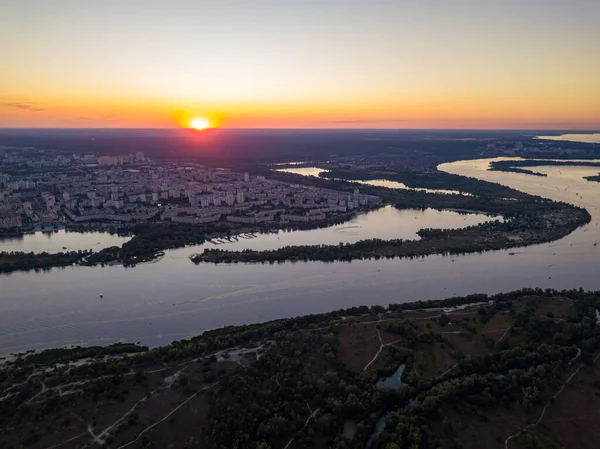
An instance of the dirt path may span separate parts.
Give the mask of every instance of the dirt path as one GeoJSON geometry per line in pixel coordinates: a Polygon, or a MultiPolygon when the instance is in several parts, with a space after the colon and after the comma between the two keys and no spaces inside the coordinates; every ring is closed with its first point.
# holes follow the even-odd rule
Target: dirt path
{"type": "MultiPolygon", "coordinates": [[[[106,439],[110,434],[112,430],[128,416],[135,411],[139,404],[147,400],[147,396],[145,396],[138,401],[126,412],[112,424],[108,427],[98,434],[94,434],[92,425],[88,425],[88,431],[92,437],[92,442],[89,444],[93,444],[95,443],[102,446],[106,443],[106,439]]],[[[156,391],[157,390],[153,390],[150,394],[150,398],[156,391]]]]}
{"type": "Polygon", "coordinates": [[[453,365],[453,366],[449,368],[444,372],[438,376],[436,377],[440,378],[444,376],[446,374],[450,372],[456,368],[459,364],[458,361],[457,363],[453,365]]]}
{"type": "Polygon", "coordinates": [[[46,449],[55,449],[63,445],[71,442],[87,434],[87,432],[83,432],[67,440],[65,440],[55,445],[45,448],[46,449]]]}
{"type": "Polygon", "coordinates": [[[399,339],[389,343],[383,343],[379,329],[377,328],[377,324],[384,321],[389,321],[387,320],[380,320],[382,321],[373,322],[371,323],[376,323],[376,325],[375,329],[380,342],[380,346],[377,352],[371,360],[367,364],[363,369],[363,371],[365,371],[369,368],[372,363],[374,363],[384,348],[389,346],[390,347],[394,347],[398,349],[405,349],[395,346],[396,343],[403,341],[403,339],[399,339]]]}
{"type": "MultiPolygon", "coordinates": [[[[248,353],[256,351],[258,359],[260,357],[258,351],[264,348],[269,349],[273,342],[269,341],[254,348],[248,348],[236,347],[218,351],[209,355],[177,364],[175,367],[184,366],[182,369],[165,379],[165,383],[161,386],[151,391],[148,396],[145,396],[138,401],[125,413],[108,427],[98,434],[94,434],[92,427],[88,425],[88,432],[92,437],[92,441],[83,447],[87,447],[91,444],[97,444],[101,446],[106,444],[106,440],[113,430],[126,418],[135,411],[138,406],[149,398],[154,396],[160,390],[168,389],[171,385],[186,368],[191,363],[214,356],[223,361],[227,360],[234,361],[241,358],[248,353]],[[225,353],[230,354],[231,358],[227,359],[222,357],[225,353]]],[[[217,382],[201,389],[176,407],[166,416],[159,421],[143,430],[135,440],[120,447],[125,447],[132,444],[140,438],[142,434],[146,432],[166,419],[200,392],[213,387],[217,382]]],[[[160,372],[175,366],[166,367],[148,372],[160,372]]],[[[134,374],[132,372],[127,374],[134,374]]]]}
{"type": "MultiPolygon", "coordinates": [[[[296,435],[291,438],[283,449],[288,449],[288,447],[292,444],[296,437],[302,433],[305,429],[310,421],[312,419],[316,416],[320,409],[318,407],[316,410],[312,412],[305,422],[304,426],[303,427],[296,435]]],[[[309,405],[309,409],[310,411],[310,407],[309,405]]],[[[117,448],[120,449],[122,448],[117,448]]]]}
{"type": "Polygon", "coordinates": [[[506,336],[510,330],[511,328],[512,327],[508,327],[503,334],[497,341],[497,343],[501,342],[506,336]]]}
{"type": "Polygon", "coordinates": [[[366,371],[373,362],[377,359],[381,352],[384,346],[379,329],[377,327],[381,321],[381,317],[376,323],[375,328],[378,338],[380,342],[380,346],[377,352],[371,360],[363,369],[363,371],[366,371]]]}
{"type": "MultiPolygon", "coordinates": [[[[562,392],[566,386],[578,373],[584,365],[583,362],[569,377],[563,384],[558,392],[552,396],[543,409],[541,414],[537,421],[524,427],[524,428],[517,433],[508,437],[505,441],[505,449],[508,449],[509,443],[511,440],[516,438],[526,431],[539,425],[543,419],[548,408],[551,404],[562,392]]],[[[594,364],[600,357],[600,352],[593,360],[594,364]]]]}
{"type": "Polygon", "coordinates": [[[192,395],[190,396],[177,406],[161,419],[155,423],[147,427],[139,433],[137,437],[133,440],[125,444],[118,447],[117,449],[122,449],[129,446],[134,443],[138,441],[143,434],[155,427],[170,417],[170,416],[195,397],[201,392],[211,388],[218,384],[218,381],[201,389],[192,395]]]}

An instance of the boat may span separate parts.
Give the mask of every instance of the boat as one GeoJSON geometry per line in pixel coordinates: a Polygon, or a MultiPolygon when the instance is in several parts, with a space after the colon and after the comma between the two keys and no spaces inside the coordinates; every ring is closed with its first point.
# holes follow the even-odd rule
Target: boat
{"type": "Polygon", "coordinates": [[[510,254],[511,256],[517,254],[514,252],[509,252],[509,256],[510,254]]]}
{"type": "Polygon", "coordinates": [[[103,294],[98,295],[100,296],[100,299],[103,299],[103,294]]]}

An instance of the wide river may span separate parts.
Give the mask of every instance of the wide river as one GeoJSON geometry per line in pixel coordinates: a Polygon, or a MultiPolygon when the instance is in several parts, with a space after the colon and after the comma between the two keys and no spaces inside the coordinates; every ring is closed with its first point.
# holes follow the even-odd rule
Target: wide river
{"type": "MultiPolygon", "coordinates": [[[[0,353],[33,348],[46,348],[69,344],[108,344],[118,341],[136,341],[153,346],[198,334],[207,329],[321,312],[363,304],[383,304],[441,298],[478,292],[492,293],[526,287],[600,289],[597,262],[600,256],[600,228],[600,183],[585,181],[583,176],[597,173],[597,168],[571,167],[537,167],[537,171],[547,173],[548,177],[536,177],[522,174],[486,171],[490,160],[453,162],[439,167],[445,171],[500,183],[530,193],[583,206],[592,214],[592,222],[557,242],[512,250],[517,254],[509,255],[510,250],[450,257],[432,256],[416,260],[411,259],[325,263],[320,262],[246,265],[193,265],[188,257],[201,249],[193,247],[170,251],[159,261],[130,268],[120,267],[71,267],[43,272],[19,272],[0,277],[0,353]]],[[[295,233],[280,233],[225,245],[235,247],[276,247],[290,242],[335,243],[379,236],[410,238],[419,227],[455,227],[491,219],[483,216],[462,216],[449,212],[423,211],[396,211],[390,207],[360,216],[352,222],[333,228],[295,233]],[[322,233],[323,241],[315,241],[316,233],[322,233]]]]}

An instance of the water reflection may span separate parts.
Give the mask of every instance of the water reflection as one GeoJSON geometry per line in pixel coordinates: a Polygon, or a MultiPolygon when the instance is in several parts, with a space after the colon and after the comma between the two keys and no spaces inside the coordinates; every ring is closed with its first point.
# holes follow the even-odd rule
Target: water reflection
{"type": "MultiPolygon", "coordinates": [[[[379,187],[417,191],[430,193],[447,194],[457,194],[471,196],[471,194],[454,190],[420,188],[412,188],[407,186],[403,183],[399,182],[382,179],[376,180],[346,180],[352,182],[379,187]]],[[[298,168],[292,168],[276,169],[275,171],[290,173],[306,176],[311,176],[318,177],[320,173],[327,173],[331,171],[329,170],[317,167],[302,167],[298,168]]]]}
{"type": "Polygon", "coordinates": [[[329,172],[330,170],[325,169],[317,167],[300,167],[298,168],[289,168],[277,169],[274,171],[296,174],[304,176],[313,176],[318,177],[320,173],[329,172]]]}
{"type": "Polygon", "coordinates": [[[65,230],[59,230],[52,232],[38,232],[17,237],[4,238],[0,239],[0,252],[4,251],[8,252],[13,251],[32,252],[39,253],[44,252],[51,253],[55,253],[67,251],[74,251],[91,249],[96,251],[113,246],[120,246],[131,238],[129,237],[123,237],[105,232],[88,232],[84,233],[74,232],[69,232],[65,230]]]}
{"type": "Polygon", "coordinates": [[[232,241],[217,239],[203,245],[189,248],[190,253],[202,252],[206,248],[216,248],[230,250],[242,250],[246,249],[263,250],[269,250],[294,245],[310,245],[321,244],[334,245],[340,243],[352,243],[362,240],[374,238],[389,239],[405,239],[418,240],[417,231],[424,228],[437,228],[441,226],[448,229],[455,229],[479,224],[488,221],[501,219],[500,217],[488,216],[481,214],[460,214],[456,212],[430,209],[421,210],[411,209],[399,210],[392,206],[386,206],[376,210],[360,214],[349,221],[332,227],[303,231],[279,231],[278,233],[260,234],[255,238],[238,238],[232,241]]]}
{"type": "MultiPolygon", "coordinates": [[[[120,340],[137,341],[153,346],[200,333],[204,330],[226,325],[246,324],[310,313],[317,313],[364,304],[384,304],[442,298],[473,293],[492,293],[526,287],[600,289],[597,265],[600,254],[600,229],[600,184],[581,179],[581,174],[596,174],[597,167],[542,167],[549,176],[544,178],[512,173],[487,171],[490,159],[443,164],[440,168],[445,171],[500,183],[533,194],[585,206],[593,217],[591,222],[560,241],[511,250],[448,257],[434,256],[423,258],[326,263],[322,262],[217,266],[209,264],[193,265],[188,258],[191,248],[169,251],[158,262],[134,267],[70,267],[43,272],[16,273],[0,278],[0,353],[24,348],[46,348],[70,343],[107,344],[120,340]]],[[[441,219],[437,227],[447,227],[441,219]]]]}
{"type": "Polygon", "coordinates": [[[385,379],[377,381],[376,385],[380,387],[386,387],[395,389],[399,388],[402,382],[401,378],[406,366],[405,364],[401,364],[398,368],[392,375],[385,379]]]}
{"type": "Polygon", "coordinates": [[[551,140],[560,141],[568,141],[588,143],[600,143],[600,133],[593,133],[591,134],[564,134],[557,136],[536,136],[537,139],[551,140]]]}
{"type": "Polygon", "coordinates": [[[472,196],[471,194],[465,192],[461,192],[456,190],[436,189],[420,188],[413,188],[409,187],[402,183],[388,180],[381,179],[379,180],[357,180],[352,182],[357,182],[361,184],[369,185],[379,187],[383,187],[395,189],[399,189],[417,191],[429,193],[446,194],[455,194],[459,195],[472,196]]]}

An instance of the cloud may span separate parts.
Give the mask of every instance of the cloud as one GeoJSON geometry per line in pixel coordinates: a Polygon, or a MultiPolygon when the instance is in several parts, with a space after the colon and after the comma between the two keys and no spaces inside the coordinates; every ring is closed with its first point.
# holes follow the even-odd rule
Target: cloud
{"type": "Polygon", "coordinates": [[[28,101],[26,102],[11,102],[5,103],[7,106],[11,107],[25,111],[34,112],[40,112],[45,110],[45,108],[37,106],[37,102],[28,101]]]}

